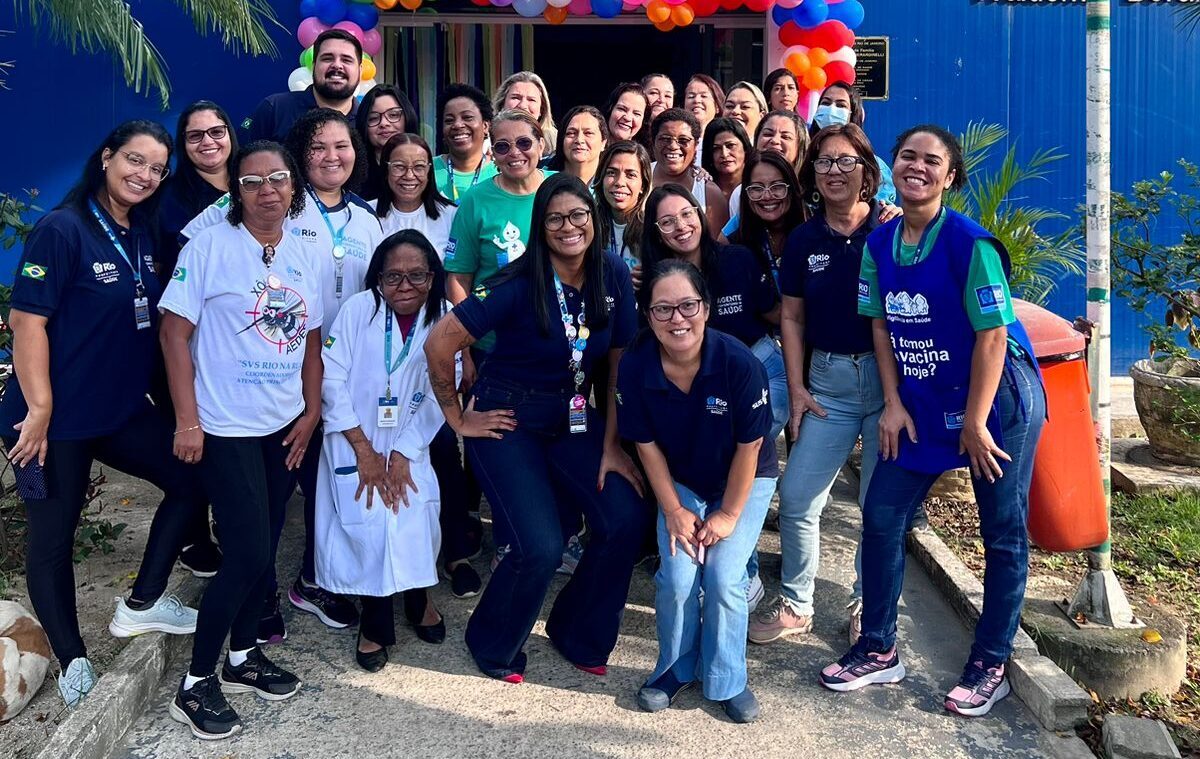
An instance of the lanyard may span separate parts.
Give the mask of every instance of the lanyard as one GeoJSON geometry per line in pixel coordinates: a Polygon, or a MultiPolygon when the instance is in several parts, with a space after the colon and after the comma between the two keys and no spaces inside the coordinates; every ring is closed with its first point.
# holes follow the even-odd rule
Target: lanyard
{"type": "MultiPolygon", "coordinates": [[[[924,230],[916,249],[912,264],[920,263],[924,256],[924,249],[931,231],[938,227],[945,214],[944,206],[939,212],[938,216],[931,220],[924,230]]],[[[894,239],[893,261],[898,265],[900,264],[901,247],[903,242],[903,222],[897,226],[894,239]]]]}
{"type": "Polygon", "coordinates": [[[335,262],[335,297],[341,299],[343,291],[343,269],[346,252],[343,243],[344,234],[352,218],[352,208],[350,204],[346,204],[347,220],[335,231],[325,206],[310,187],[309,194],[315,202],[333,242],[332,255],[335,262]]]}
{"type": "Polygon", "coordinates": [[[142,280],[140,255],[135,255],[136,265],[130,259],[127,253],[110,226],[104,218],[94,200],[89,200],[89,207],[94,217],[105,232],[116,250],[133,272],[136,296],[140,298],[144,295],[145,290],[142,280]]]}
{"type": "Polygon", "coordinates": [[[391,399],[390,379],[393,373],[401,366],[408,356],[412,342],[412,334],[408,339],[403,341],[403,347],[394,364],[391,359],[392,352],[393,314],[389,307],[385,327],[384,356],[384,364],[387,375],[386,398],[391,399]]]}
{"type": "Polygon", "coordinates": [[[555,271],[554,276],[555,290],[558,302],[565,335],[571,348],[571,357],[569,363],[569,371],[573,373],[573,377],[575,392],[578,393],[585,377],[582,369],[583,351],[585,350],[590,332],[585,325],[585,313],[583,303],[578,318],[578,330],[575,325],[576,319],[569,313],[561,280],[555,271]]]}
{"type": "MultiPolygon", "coordinates": [[[[454,170],[450,156],[448,154],[444,157],[449,180],[450,192],[446,194],[451,196],[453,200],[457,203],[459,199],[459,193],[456,185],[454,181],[454,170]]],[[[472,178],[470,187],[474,187],[477,183],[479,179],[484,162],[482,155],[480,161],[475,170],[472,178]]]]}

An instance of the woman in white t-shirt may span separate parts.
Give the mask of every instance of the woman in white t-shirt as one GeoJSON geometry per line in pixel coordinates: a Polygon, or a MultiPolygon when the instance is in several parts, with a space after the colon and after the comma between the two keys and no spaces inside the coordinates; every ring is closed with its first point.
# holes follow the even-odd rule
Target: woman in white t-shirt
{"type": "Polygon", "coordinates": [[[227,219],[198,233],[185,246],[159,305],[163,315],[160,334],[177,421],[174,452],[183,462],[199,465],[220,531],[223,561],[202,598],[190,666],[169,709],[173,717],[204,739],[226,738],[241,729],[241,722],[221,692],[252,692],[267,700],[284,700],[299,691],[299,678],[271,663],[257,647],[259,623],[274,565],[275,546],[296,475],[321,415],[321,332],[323,309],[317,256],[285,228],[286,220],[301,214],[305,201],[294,160],[276,143],[256,142],[242,149],[229,166],[234,183],[227,219]],[[219,676],[214,674],[221,647],[228,634],[230,649],[219,676]]]}
{"type": "Polygon", "coordinates": [[[417,134],[401,133],[390,138],[381,152],[381,184],[374,189],[377,198],[375,211],[380,220],[385,237],[405,229],[420,231],[433,246],[440,260],[444,259],[446,246],[449,241],[451,225],[458,207],[438,191],[434,177],[434,160],[428,143],[417,134]]]}

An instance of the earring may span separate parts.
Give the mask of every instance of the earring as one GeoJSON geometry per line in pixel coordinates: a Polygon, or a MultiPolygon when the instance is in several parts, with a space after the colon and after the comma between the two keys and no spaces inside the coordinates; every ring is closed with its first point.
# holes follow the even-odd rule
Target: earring
{"type": "Polygon", "coordinates": [[[863,201],[867,201],[869,198],[868,192],[865,184],[860,191],[860,199],[863,201]]]}
{"type": "Polygon", "coordinates": [[[106,172],[107,171],[108,163],[106,162],[102,162],[102,171],[106,172]]]}
{"type": "Polygon", "coordinates": [[[811,196],[811,202],[815,205],[820,203],[821,197],[818,191],[814,190],[811,196]]]}

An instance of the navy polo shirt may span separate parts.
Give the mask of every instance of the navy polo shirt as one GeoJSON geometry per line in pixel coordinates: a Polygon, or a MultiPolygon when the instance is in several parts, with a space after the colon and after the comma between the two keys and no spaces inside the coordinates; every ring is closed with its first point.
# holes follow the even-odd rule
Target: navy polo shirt
{"type": "MultiPolygon", "coordinates": [[[[86,439],[115,432],[144,404],[157,352],[157,303],[162,291],[153,269],[154,256],[152,231],[136,221],[129,230],[104,215],[133,263],[140,257],[142,278],[149,301],[151,328],[137,330],[134,307],[135,290],[133,272],[89,212],[65,206],[49,213],[36,224],[26,241],[12,289],[13,309],[48,317],[49,368],[53,405],[48,437],[52,440],[86,439]]],[[[11,377],[0,410],[0,428],[8,433],[28,412],[18,376],[11,377]]]]}
{"type": "Polygon", "coordinates": [[[173,271],[184,240],[179,239],[182,229],[195,217],[226,194],[203,179],[194,171],[172,175],[157,194],[157,200],[155,254],[159,276],[169,275],[173,271]]]}
{"type": "Polygon", "coordinates": [[[740,245],[717,245],[718,268],[714,274],[707,274],[706,279],[712,291],[712,304],[709,326],[733,336],[750,346],[769,333],[771,326],[761,317],[774,308],[779,298],[772,276],[763,268],[750,250],[740,245]]]}
{"type": "MultiPolygon", "coordinates": [[[[452,311],[476,341],[493,330],[496,336],[494,346],[479,370],[480,379],[494,378],[516,383],[536,390],[569,392],[574,389],[573,373],[569,369],[571,349],[563,330],[559,305],[551,277],[547,276],[546,305],[550,318],[550,330],[544,332],[533,304],[533,289],[530,277],[519,275],[498,284],[484,283],[452,311]]],[[[589,317],[587,323],[590,331],[582,363],[589,387],[592,368],[611,350],[628,346],[637,328],[637,312],[629,270],[619,256],[605,252],[604,285],[610,309],[607,325],[598,329],[589,317]]],[[[578,317],[582,302],[580,291],[564,283],[563,287],[569,314],[578,317]]]]}
{"type": "Polygon", "coordinates": [[[871,319],[858,315],[858,285],[860,268],[867,237],[878,225],[878,206],[872,202],[872,208],[865,222],[848,237],[830,228],[823,214],[818,214],[794,230],[786,239],[780,271],[780,288],[783,295],[803,299],[806,316],[804,339],[807,347],[839,354],[859,354],[873,351],[871,319]]]}
{"type": "MultiPolygon", "coordinates": [[[[263,99],[248,118],[241,123],[238,136],[240,143],[246,145],[255,140],[271,140],[282,143],[293,125],[304,114],[318,107],[311,85],[303,91],[291,91],[272,94],[263,99]]],[[[359,101],[356,96],[352,101],[351,109],[346,118],[353,124],[357,110],[359,101]]]]}
{"type": "MultiPolygon", "coordinates": [[[[773,422],[767,376],[758,358],[735,338],[710,328],[705,331],[700,367],[687,394],[665,378],[658,341],[649,332],[642,335],[624,354],[619,367],[617,395],[618,426],[621,436],[636,443],[656,443],[665,456],[673,479],[709,502],[722,499],[737,445],[767,437],[773,422]]],[[[755,477],[778,477],[779,469],[774,443],[763,439],[755,477]]]]}

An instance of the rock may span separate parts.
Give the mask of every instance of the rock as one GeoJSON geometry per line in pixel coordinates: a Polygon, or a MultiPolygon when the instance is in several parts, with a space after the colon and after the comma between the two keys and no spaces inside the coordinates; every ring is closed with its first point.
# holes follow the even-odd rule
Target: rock
{"type": "Polygon", "coordinates": [[[1103,746],[1104,756],[1111,759],[1179,759],[1180,753],[1163,723],[1154,720],[1122,715],[1109,715],[1103,721],[1103,746]]]}
{"type": "Polygon", "coordinates": [[[944,500],[974,503],[975,499],[969,468],[946,471],[935,483],[929,491],[928,498],[938,498],[944,500]]]}

